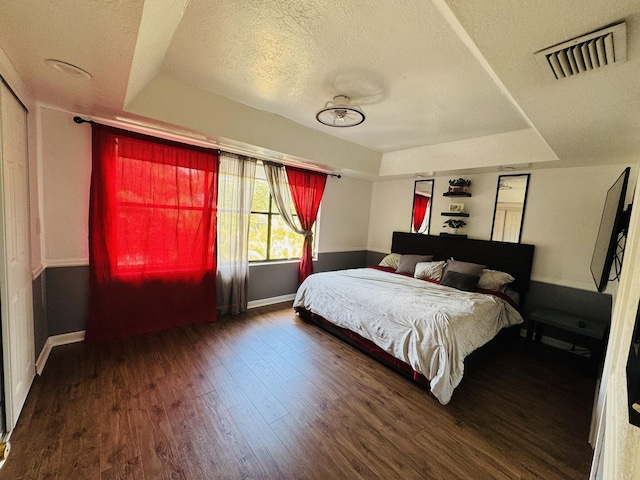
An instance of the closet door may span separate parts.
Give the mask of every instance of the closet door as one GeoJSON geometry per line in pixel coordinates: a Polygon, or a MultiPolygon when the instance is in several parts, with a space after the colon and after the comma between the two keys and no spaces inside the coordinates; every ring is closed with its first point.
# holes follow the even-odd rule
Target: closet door
{"type": "Polygon", "coordinates": [[[3,82],[0,86],[0,200],[1,204],[0,215],[0,310],[1,314],[6,427],[8,432],[14,428],[35,374],[32,299],[32,286],[30,262],[28,171],[27,152],[27,111],[3,82]]]}

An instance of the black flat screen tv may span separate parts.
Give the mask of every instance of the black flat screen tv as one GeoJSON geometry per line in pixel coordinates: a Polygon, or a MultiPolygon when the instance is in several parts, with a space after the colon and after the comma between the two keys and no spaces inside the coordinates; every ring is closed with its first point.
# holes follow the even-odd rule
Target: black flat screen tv
{"type": "MultiPolygon", "coordinates": [[[[624,208],[627,186],[631,167],[627,167],[607,192],[598,233],[594,249],[590,267],[598,292],[602,292],[606,288],[613,263],[617,256],[618,241],[621,233],[626,233],[629,211],[624,208]]],[[[621,267],[622,259],[618,258],[616,268],[616,278],[621,267]]]]}

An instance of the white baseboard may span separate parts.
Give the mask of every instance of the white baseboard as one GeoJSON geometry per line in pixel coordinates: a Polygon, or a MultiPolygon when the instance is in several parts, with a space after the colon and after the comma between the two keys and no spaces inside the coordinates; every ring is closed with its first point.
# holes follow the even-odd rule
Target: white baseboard
{"type": "MultiPolygon", "coordinates": [[[[41,376],[49,356],[53,347],[84,341],[85,331],[84,330],[48,337],[36,362],[36,373],[41,376]]],[[[257,300],[248,302],[248,309],[251,309],[283,302],[291,301],[295,298],[295,294],[290,294],[257,300]]]]}
{"type": "Polygon", "coordinates": [[[55,267],[66,267],[89,266],[89,258],[67,258],[65,259],[48,259],[47,258],[45,268],[55,267]]]}
{"type": "Polygon", "coordinates": [[[291,301],[295,298],[295,294],[290,294],[274,297],[266,298],[248,302],[248,309],[251,309],[283,302],[291,301]]]}
{"type": "Polygon", "coordinates": [[[85,330],[48,337],[42,350],[36,362],[36,374],[41,375],[53,347],[84,341],[85,335],[85,330]]]}

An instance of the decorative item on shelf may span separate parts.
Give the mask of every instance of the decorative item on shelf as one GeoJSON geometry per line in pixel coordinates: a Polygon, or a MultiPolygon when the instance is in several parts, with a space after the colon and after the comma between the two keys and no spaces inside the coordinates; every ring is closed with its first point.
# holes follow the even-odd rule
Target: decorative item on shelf
{"type": "Polygon", "coordinates": [[[464,212],[464,204],[458,203],[453,203],[449,205],[449,212],[454,212],[459,213],[464,212]]]}
{"type": "Polygon", "coordinates": [[[452,219],[449,219],[444,222],[443,227],[449,227],[449,233],[453,235],[458,234],[458,230],[466,226],[466,222],[464,220],[456,219],[452,219]]]}
{"type": "Polygon", "coordinates": [[[466,193],[468,190],[468,188],[471,184],[471,180],[467,180],[462,178],[449,180],[449,187],[448,191],[451,193],[466,193]]]}

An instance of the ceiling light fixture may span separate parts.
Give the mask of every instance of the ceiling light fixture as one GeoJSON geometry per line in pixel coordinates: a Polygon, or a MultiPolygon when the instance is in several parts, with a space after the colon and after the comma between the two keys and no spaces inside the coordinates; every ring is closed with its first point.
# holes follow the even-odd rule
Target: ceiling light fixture
{"type": "Polygon", "coordinates": [[[365,115],[359,107],[350,105],[350,98],[345,95],[337,95],[330,101],[326,102],[325,106],[316,113],[316,119],[322,124],[333,127],[351,127],[361,124],[365,119],[365,115]]]}
{"type": "Polygon", "coordinates": [[[47,59],[44,63],[57,71],[63,73],[73,76],[80,77],[87,80],[91,79],[91,75],[84,70],[76,66],[69,63],[54,59],[47,59]]]}

